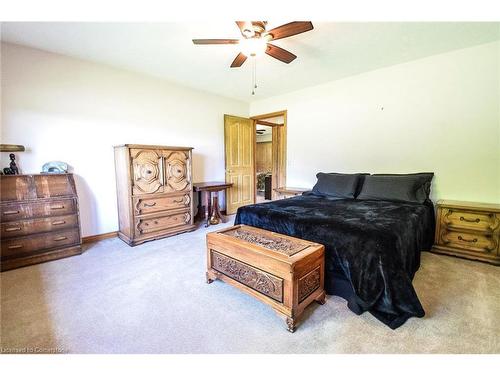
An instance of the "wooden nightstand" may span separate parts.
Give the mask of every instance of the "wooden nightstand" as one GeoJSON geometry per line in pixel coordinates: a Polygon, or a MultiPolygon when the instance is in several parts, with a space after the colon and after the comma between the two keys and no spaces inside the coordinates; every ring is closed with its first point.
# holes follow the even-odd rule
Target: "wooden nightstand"
{"type": "Polygon", "coordinates": [[[282,199],[294,196],[300,195],[305,192],[312,190],[310,189],[301,188],[285,187],[280,187],[282,188],[277,188],[273,190],[279,195],[280,199],[282,199]]]}
{"type": "Polygon", "coordinates": [[[492,263],[496,265],[500,265],[500,250],[499,246],[500,228],[500,204],[492,204],[444,200],[437,201],[437,216],[435,242],[431,252],[439,253],[492,263]]]}

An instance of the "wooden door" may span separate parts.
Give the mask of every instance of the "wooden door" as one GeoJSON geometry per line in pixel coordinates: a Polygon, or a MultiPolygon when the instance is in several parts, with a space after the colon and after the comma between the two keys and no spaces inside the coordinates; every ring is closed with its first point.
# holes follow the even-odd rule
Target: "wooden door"
{"type": "Polygon", "coordinates": [[[255,195],[255,160],[254,156],[255,140],[255,133],[253,120],[246,118],[225,115],[224,119],[225,139],[225,159],[226,183],[233,183],[233,186],[227,190],[226,204],[227,214],[234,214],[239,207],[254,203],[255,195]]]}

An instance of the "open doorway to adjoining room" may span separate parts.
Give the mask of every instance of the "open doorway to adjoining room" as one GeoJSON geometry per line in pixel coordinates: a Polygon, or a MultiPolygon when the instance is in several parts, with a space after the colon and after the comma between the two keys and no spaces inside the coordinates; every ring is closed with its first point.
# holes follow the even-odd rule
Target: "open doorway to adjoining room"
{"type": "Polygon", "coordinates": [[[272,137],[273,127],[271,126],[256,124],[256,147],[255,151],[256,165],[256,203],[260,203],[268,200],[272,200],[272,168],[273,164],[272,153],[272,137]]]}
{"type": "Polygon", "coordinates": [[[224,114],[225,163],[225,182],[231,185],[227,190],[226,205],[227,214],[234,214],[239,207],[268,200],[273,200],[279,198],[278,189],[286,186],[286,128],[287,116],[286,111],[271,113],[247,118],[224,114]],[[258,145],[257,137],[258,133],[265,135],[264,142],[271,142],[267,145],[268,151],[270,146],[270,154],[262,155],[260,151],[266,147],[258,145]],[[259,157],[255,154],[258,146],[259,147],[259,157]],[[257,196],[257,189],[260,189],[259,198],[257,196]],[[259,168],[257,164],[257,158],[259,158],[259,168]],[[266,175],[267,177],[267,189],[266,186],[266,175]]]}
{"type": "Polygon", "coordinates": [[[255,170],[256,176],[255,180],[256,188],[256,198],[255,202],[259,203],[272,200],[277,199],[278,195],[276,189],[285,185],[286,179],[286,111],[272,113],[250,117],[254,120],[256,133],[255,140],[255,170]]]}

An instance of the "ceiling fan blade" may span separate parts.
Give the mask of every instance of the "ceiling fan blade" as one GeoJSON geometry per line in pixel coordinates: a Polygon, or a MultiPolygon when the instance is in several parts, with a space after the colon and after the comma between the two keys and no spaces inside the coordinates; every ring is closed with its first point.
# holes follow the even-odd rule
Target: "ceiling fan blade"
{"type": "Polygon", "coordinates": [[[242,35],[243,36],[247,38],[252,37],[255,35],[255,34],[252,23],[251,21],[236,21],[236,23],[239,28],[242,35]]]}
{"type": "Polygon", "coordinates": [[[287,64],[293,61],[297,56],[290,52],[280,47],[268,43],[267,48],[265,53],[287,64]]]}
{"type": "Polygon", "coordinates": [[[314,25],[309,21],[295,21],[275,28],[267,32],[272,36],[272,40],[275,40],[284,38],[312,30],[314,25]]]}
{"type": "Polygon", "coordinates": [[[233,61],[230,67],[232,68],[237,67],[241,67],[244,62],[245,62],[247,58],[244,54],[240,52],[233,61]]]}
{"type": "Polygon", "coordinates": [[[222,44],[238,44],[240,40],[236,39],[192,39],[193,43],[199,45],[203,45],[222,44]]]}

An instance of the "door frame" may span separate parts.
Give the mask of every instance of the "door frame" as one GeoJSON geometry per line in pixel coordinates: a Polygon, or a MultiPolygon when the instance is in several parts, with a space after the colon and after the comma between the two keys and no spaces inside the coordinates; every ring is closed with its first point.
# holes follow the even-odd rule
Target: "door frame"
{"type": "MultiPolygon", "coordinates": [[[[287,110],[283,110],[249,117],[253,122],[253,132],[256,133],[256,126],[259,121],[262,125],[273,126],[273,140],[272,145],[273,149],[272,154],[273,163],[272,170],[272,200],[277,199],[279,196],[275,189],[286,186],[287,145],[287,110]],[[274,117],[283,116],[283,124],[278,124],[265,121],[265,119],[273,118],[274,117]]],[[[254,184],[256,187],[256,137],[254,137],[254,161],[253,165],[254,169],[254,184]]],[[[254,204],[256,201],[256,189],[255,187],[254,196],[254,204]]]]}

